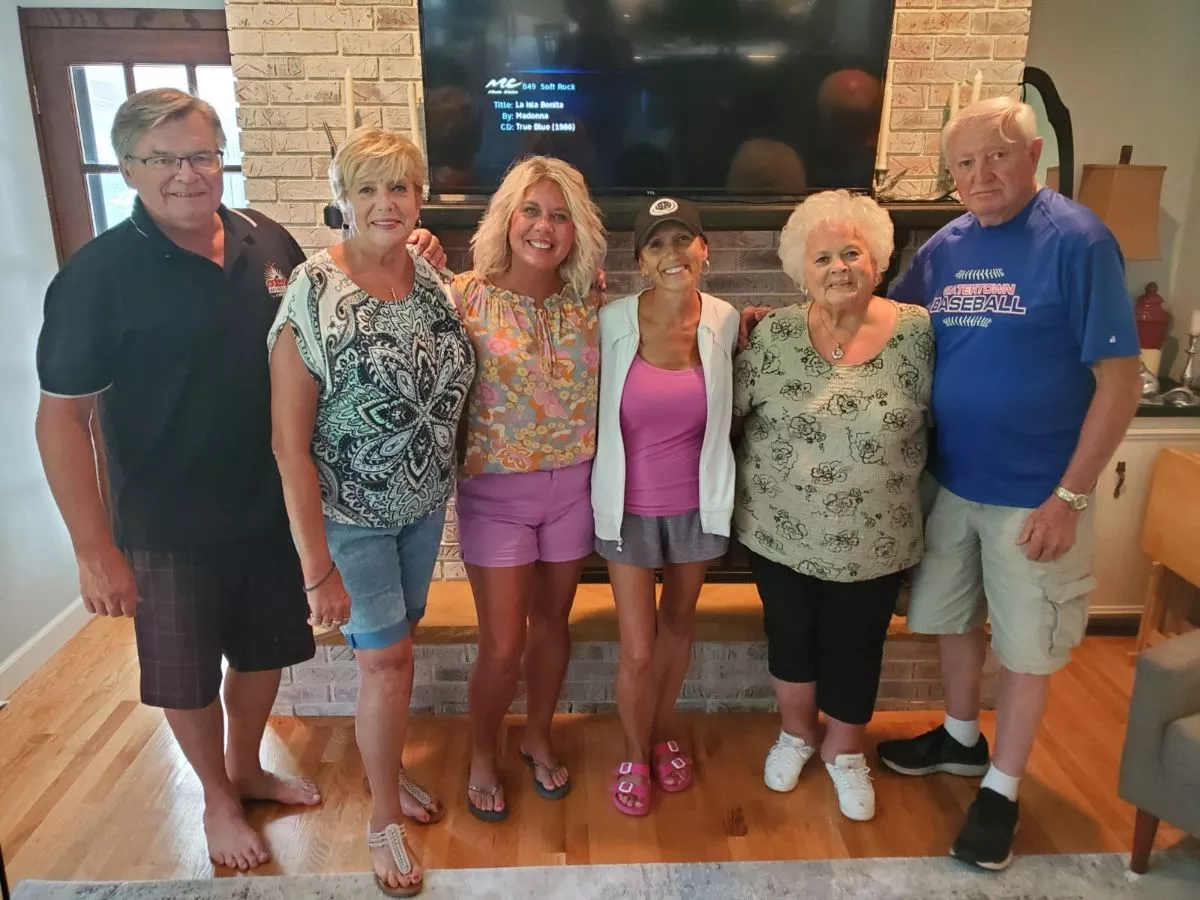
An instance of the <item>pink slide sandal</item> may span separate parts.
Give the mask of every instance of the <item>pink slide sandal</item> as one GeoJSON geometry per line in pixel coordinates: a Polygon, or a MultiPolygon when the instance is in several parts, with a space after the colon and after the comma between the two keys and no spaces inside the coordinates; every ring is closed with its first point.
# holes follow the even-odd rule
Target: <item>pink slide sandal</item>
{"type": "Polygon", "coordinates": [[[672,739],[656,745],[652,754],[656,779],[660,788],[667,792],[680,792],[690,787],[693,780],[693,762],[691,758],[683,754],[677,742],[672,739]],[[675,784],[668,783],[666,778],[675,775],[675,784]]]}
{"type": "Polygon", "coordinates": [[[612,786],[612,801],[617,810],[626,815],[640,817],[647,815],[650,810],[650,770],[647,764],[628,761],[621,763],[614,772],[616,778],[612,786]],[[628,780],[631,775],[641,776],[646,780],[639,783],[628,780]],[[629,805],[621,800],[622,796],[632,798],[636,805],[629,805]]]}

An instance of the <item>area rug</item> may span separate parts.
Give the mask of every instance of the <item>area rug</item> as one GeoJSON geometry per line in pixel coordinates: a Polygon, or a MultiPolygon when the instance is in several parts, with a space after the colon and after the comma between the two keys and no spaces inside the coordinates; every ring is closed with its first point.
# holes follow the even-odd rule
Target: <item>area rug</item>
{"type": "MultiPolygon", "coordinates": [[[[1022,856],[1003,874],[982,873],[944,857],[852,860],[620,865],[439,870],[430,873],[422,897],[431,900],[560,900],[609,900],[613,898],[644,898],[658,900],[766,900],[795,897],[807,900],[1106,900],[1118,898],[1193,900],[1200,896],[1200,858],[1171,851],[1155,857],[1150,873],[1140,877],[1127,873],[1127,856],[1117,854],[1022,856]]],[[[235,878],[169,882],[81,883],[25,881],[17,888],[14,900],[372,900],[381,897],[369,875],[338,875],[235,878]]]]}

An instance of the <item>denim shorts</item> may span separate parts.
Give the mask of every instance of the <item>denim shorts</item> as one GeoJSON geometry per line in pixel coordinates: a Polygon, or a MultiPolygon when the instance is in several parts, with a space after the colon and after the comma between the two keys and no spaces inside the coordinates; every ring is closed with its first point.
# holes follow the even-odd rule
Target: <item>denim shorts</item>
{"type": "Polygon", "coordinates": [[[428,592],[442,537],[447,508],[443,506],[424,519],[398,528],[376,528],[342,524],[326,519],[325,526],[330,553],[339,570],[351,602],[350,619],[341,629],[348,645],[357,649],[383,649],[404,640],[424,614],[428,592]]]}

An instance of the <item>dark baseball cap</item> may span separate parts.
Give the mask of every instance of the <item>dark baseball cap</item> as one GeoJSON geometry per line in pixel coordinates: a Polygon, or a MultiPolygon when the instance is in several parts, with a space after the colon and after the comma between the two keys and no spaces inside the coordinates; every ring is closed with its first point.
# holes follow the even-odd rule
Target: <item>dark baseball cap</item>
{"type": "Polygon", "coordinates": [[[636,258],[656,228],[665,223],[673,223],[684,228],[696,236],[705,237],[698,207],[689,200],[667,197],[648,198],[636,217],[634,227],[634,253],[636,258]]]}

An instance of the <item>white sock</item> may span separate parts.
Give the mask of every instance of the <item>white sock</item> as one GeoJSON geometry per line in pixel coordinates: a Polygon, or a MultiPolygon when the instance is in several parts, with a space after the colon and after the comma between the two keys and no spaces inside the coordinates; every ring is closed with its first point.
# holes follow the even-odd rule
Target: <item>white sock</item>
{"type": "Polygon", "coordinates": [[[972,720],[958,720],[946,714],[944,723],[944,727],[950,736],[965,747],[974,747],[978,741],[980,736],[980,731],[978,719],[972,720]]]}
{"type": "Polygon", "coordinates": [[[981,789],[986,787],[1000,794],[1013,802],[1017,801],[1020,779],[1006,774],[997,769],[993,763],[981,783],[981,789]]]}

